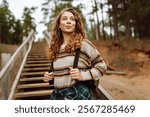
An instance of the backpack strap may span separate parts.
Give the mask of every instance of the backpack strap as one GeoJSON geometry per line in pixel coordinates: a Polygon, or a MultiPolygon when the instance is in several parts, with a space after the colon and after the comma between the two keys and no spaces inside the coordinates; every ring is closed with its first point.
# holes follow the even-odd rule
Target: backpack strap
{"type": "Polygon", "coordinates": [[[74,59],[73,68],[77,68],[78,64],[79,57],[80,53],[80,48],[77,48],[76,50],[76,54],[74,59]]]}
{"type": "Polygon", "coordinates": [[[53,62],[52,60],[51,65],[49,71],[48,70],[49,73],[53,71],[53,62]]]}
{"type": "MultiPolygon", "coordinates": [[[[51,73],[49,72],[53,72],[54,68],[53,67],[53,62],[52,60],[50,68],[48,72],[51,73]]],[[[49,80],[49,85],[54,84],[54,78],[53,80],[49,80]]]]}
{"type": "MultiPolygon", "coordinates": [[[[76,52],[75,50],[76,54],[74,59],[73,68],[77,68],[78,64],[79,56],[80,52],[80,48],[78,48],[77,50],[76,48],[76,52]]],[[[53,72],[54,68],[53,67],[53,62],[52,60],[50,68],[48,72],[51,73],[49,72],[53,72]]],[[[49,80],[49,85],[54,84],[54,78],[53,80],[49,80]]]]}
{"type": "MultiPolygon", "coordinates": [[[[79,83],[83,84],[87,86],[91,89],[92,96],[97,98],[94,99],[100,99],[101,97],[99,94],[98,90],[99,92],[99,90],[97,86],[98,86],[98,84],[96,85],[94,80],[89,80],[91,81],[76,81],[79,83]]],[[[74,59],[73,68],[77,68],[78,66],[79,57],[80,53],[80,48],[78,48],[77,50],[76,48],[76,53],[74,59]]],[[[52,60],[51,65],[49,71],[49,72],[53,72],[54,68],[53,67],[53,62],[52,60]]],[[[50,81],[49,80],[49,85],[54,84],[54,79],[50,81]]],[[[96,81],[97,84],[99,81],[96,81]]]]}

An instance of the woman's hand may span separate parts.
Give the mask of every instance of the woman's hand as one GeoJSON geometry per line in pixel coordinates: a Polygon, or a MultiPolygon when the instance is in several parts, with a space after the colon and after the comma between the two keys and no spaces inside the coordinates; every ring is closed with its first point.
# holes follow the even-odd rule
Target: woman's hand
{"type": "Polygon", "coordinates": [[[49,72],[45,72],[44,75],[43,81],[45,82],[49,82],[50,79],[51,81],[54,77],[53,72],[47,73],[49,72]]]}
{"type": "Polygon", "coordinates": [[[75,68],[69,67],[70,71],[71,78],[75,80],[82,81],[83,79],[83,78],[78,68],[75,68]]]}

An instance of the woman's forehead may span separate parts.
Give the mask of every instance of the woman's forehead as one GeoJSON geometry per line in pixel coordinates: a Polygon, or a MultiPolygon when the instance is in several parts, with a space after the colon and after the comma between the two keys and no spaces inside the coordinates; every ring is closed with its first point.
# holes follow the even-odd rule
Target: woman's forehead
{"type": "Polygon", "coordinates": [[[73,16],[74,17],[73,13],[69,11],[64,11],[66,12],[63,12],[61,16],[73,16]]]}

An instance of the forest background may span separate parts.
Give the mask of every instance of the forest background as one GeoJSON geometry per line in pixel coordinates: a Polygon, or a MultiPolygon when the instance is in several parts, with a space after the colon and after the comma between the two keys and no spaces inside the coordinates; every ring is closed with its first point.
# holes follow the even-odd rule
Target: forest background
{"type": "MultiPolygon", "coordinates": [[[[150,99],[150,85],[149,87],[150,80],[150,76],[149,72],[150,68],[150,22],[150,0],[87,0],[90,6],[86,7],[87,2],[82,2],[79,0],[43,0],[43,2],[41,5],[41,11],[43,14],[43,19],[38,23],[43,23],[47,30],[49,30],[49,27],[57,14],[64,8],[68,7],[72,7],[81,13],[82,18],[84,23],[86,33],[88,37],[103,55],[109,67],[116,70],[121,70],[126,71],[127,74],[125,76],[111,75],[107,75],[102,78],[101,83],[107,90],[115,99],[150,99]],[[83,14],[86,10],[87,14],[83,14]]],[[[7,52],[12,54],[23,41],[23,37],[26,37],[31,30],[33,30],[38,33],[36,28],[38,24],[35,23],[35,19],[33,16],[39,6],[33,6],[29,8],[25,7],[22,14],[22,19],[17,19],[9,8],[9,3],[5,0],[0,1],[0,53],[7,52]]],[[[43,36],[39,38],[42,40],[43,36]]],[[[1,61],[1,55],[0,58],[1,61]]]]}

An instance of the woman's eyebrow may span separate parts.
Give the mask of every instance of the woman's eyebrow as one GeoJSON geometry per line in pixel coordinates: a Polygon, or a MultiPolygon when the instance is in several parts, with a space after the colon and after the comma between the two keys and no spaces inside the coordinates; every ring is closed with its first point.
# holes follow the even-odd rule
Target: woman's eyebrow
{"type": "Polygon", "coordinates": [[[66,15],[62,15],[62,17],[76,17],[72,15],[70,16],[66,15]]]}

